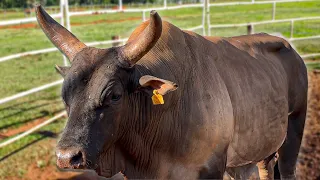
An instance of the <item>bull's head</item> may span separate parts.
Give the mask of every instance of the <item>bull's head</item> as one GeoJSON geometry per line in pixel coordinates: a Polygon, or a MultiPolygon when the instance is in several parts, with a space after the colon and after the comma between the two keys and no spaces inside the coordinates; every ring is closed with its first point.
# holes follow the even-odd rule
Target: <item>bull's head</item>
{"type": "Polygon", "coordinates": [[[173,83],[169,81],[146,75],[137,77],[135,65],[156,43],[160,36],[162,31],[162,24],[161,19],[156,11],[151,11],[149,24],[138,36],[123,46],[106,49],[100,49],[92,47],[88,47],[62,26],[55,21],[45,12],[41,6],[37,6],[36,11],[38,21],[42,29],[51,41],[61,52],[67,56],[71,63],[71,67],[62,67],[56,66],[57,71],[64,77],[64,81],[62,91],[62,96],[69,118],[60,140],[58,143],[56,152],[57,158],[57,165],[61,168],[95,168],[99,155],[113,143],[117,141],[121,116],[127,112],[126,108],[129,100],[133,93],[138,90],[142,90],[147,93],[156,90],[163,95],[170,91],[175,90],[177,86],[173,83]]]}

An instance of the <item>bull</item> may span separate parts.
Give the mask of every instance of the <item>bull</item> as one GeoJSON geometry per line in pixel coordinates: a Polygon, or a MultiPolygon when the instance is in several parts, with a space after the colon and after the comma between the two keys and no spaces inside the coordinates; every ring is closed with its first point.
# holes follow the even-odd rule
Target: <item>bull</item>
{"type": "MultiPolygon", "coordinates": [[[[278,160],[281,178],[294,180],[296,163],[304,127],[307,104],[307,72],[304,62],[295,50],[284,39],[266,34],[258,34],[226,38],[214,37],[204,37],[192,32],[184,31],[161,19],[157,12],[151,10],[150,19],[136,28],[125,45],[106,49],[88,47],[62,26],[52,19],[39,5],[36,9],[37,18],[41,28],[54,45],[71,61],[71,67],[56,66],[57,71],[64,77],[62,96],[68,115],[68,120],[56,148],[57,164],[59,168],[82,169],[94,169],[101,176],[110,177],[121,170],[128,178],[168,179],[193,179],[202,178],[221,179],[225,171],[241,173],[241,168],[246,168],[259,162],[270,159],[277,152],[279,156],[278,160]]],[[[244,177],[237,173],[233,176],[244,177]]]]}

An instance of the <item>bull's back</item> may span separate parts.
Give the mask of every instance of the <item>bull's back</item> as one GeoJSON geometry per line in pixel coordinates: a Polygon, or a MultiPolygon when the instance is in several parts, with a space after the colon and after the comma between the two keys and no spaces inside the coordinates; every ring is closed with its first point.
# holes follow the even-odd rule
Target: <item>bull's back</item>
{"type": "Polygon", "coordinates": [[[221,39],[206,37],[216,45],[219,50],[215,64],[227,87],[232,104],[234,119],[234,128],[232,141],[228,150],[228,166],[237,166],[260,160],[278,150],[285,138],[287,129],[288,119],[288,114],[301,104],[298,94],[306,91],[307,87],[305,66],[302,60],[286,41],[280,38],[263,34],[257,34],[259,35],[232,37],[234,38],[221,38],[221,39]],[[298,87],[299,83],[302,86],[298,87]]]}
{"type": "Polygon", "coordinates": [[[306,93],[308,85],[307,78],[307,72],[306,67],[303,60],[287,41],[281,38],[263,33],[259,34],[233,37],[227,39],[231,44],[240,49],[246,51],[251,55],[256,58],[256,54],[262,55],[270,59],[275,62],[279,62],[281,67],[282,67],[287,78],[288,87],[289,87],[288,93],[289,109],[289,113],[300,108],[299,105],[304,99],[300,99],[297,95],[302,93],[306,93]]]}

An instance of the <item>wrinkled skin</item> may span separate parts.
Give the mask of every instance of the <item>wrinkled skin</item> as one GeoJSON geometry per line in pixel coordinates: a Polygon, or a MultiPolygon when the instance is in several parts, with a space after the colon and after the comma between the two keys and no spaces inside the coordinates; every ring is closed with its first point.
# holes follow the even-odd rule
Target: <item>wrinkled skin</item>
{"type": "Polygon", "coordinates": [[[307,89],[307,74],[303,61],[290,45],[283,39],[265,34],[229,38],[203,37],[191,32],[183,31],[169,23],[161,20],[157,15],[151,12],[151,20],[140,25],[132,34],[125,46],[106,49],[87,47],[50,20],[41,17],[46,15],[38,8],[38,20],[48,37],[71,61],[72,67],[57,67],[58,72],[64,76],[62,96],[65,103],[69,118],[57,147],[57,165],[62,168],[85,168],[94,169],[102,176],[109,177],[121,171],[129,178],[186,179],[209,178],[222,178],[226,168],[233,169],[250,166],[267,159],[271,155],[278,151],[280,171],[282,178],[295,179],[295,165],[301,141],[305,118],[307,89]],[[151,97],[154,90],[163,95],[165,103],[161,105],[153,105],[151,97]],[[67,37],[71,39],[63,40],[58,37],[67,37]]]}
{"type": "Polygon", "coordinates": [[[119,127],[120,119],[121,107],[125,103],[123,99],[127,96],[124,91],[124,85],[131,71],[119,68],[119,63],[115,61],[115,57],[110,56],[112,50],[99,50],[91,48],[86,48],[76,56],[74,61],[78,61],[83,63],[75,64],[73,65],[65,76],[64,85],[62,91],[62,96],[66,106],[70,121],[68,121],[59,144],[59,148],[64,149],[71,147],[79,146],[84,152],[89,152],[86,157],[89,160],[86,166],[90,168],[95,168],[96,160],[103,149],[103,145],[107,148],[117,139],[113,138],[120,135],[119,127]],[[87,62],[80,60],[91,58],[89,54],[100,54],[97,57],[102,59],[96,59],[93,61],[99,61],[102,63],[92,64],[84,64],[87,62]],[[91,73],[93,69],[95,69],[95,73],[91,73]],[[81,67],[86,67],[85,69],[81,67]],[[95,91],[95,93],[90,92],[95,91]]]}

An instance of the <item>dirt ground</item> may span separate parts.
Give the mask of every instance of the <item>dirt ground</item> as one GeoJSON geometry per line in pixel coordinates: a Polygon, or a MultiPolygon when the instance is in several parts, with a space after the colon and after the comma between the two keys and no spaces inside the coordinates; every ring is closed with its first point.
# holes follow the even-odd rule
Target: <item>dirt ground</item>
{"type": "Polygon", "coordinates": [[[309,88],[308,107],[307,118],[305,126],[304,136],[301,149],[300,150],[299,157],[297,167],[297,171],[298,179],[320,179],[320,71],[313,71],[309,73],[309,88]]]}
{"type": "MultiPolygon", "coordinates": [[[[55,162],[56,158],[54,156],[54,151],[56,143],[56,138],[52,138],[44,141],[39,141],[38,143],[34,144],[33,148],[29,150],[24,152],[25,156],[20,154],[19,160],[23,161],[27,164],[25,173],[21,176],[19,173],[19,163],[12,160],[10,166],[14,169],[15,173],[10,173],[14,175],[5,177],[6,180],[89,180],[87,179],[94,180],[98,180],[97,174],[93,171],[79,172],[61,171],[55,166],[55,162]],[[25,160],[31,155],[30,151],[39,151],[44,150],[38,157],[36,156],[31,160],[25,160]]],[[[1,172],[1,167],[0,170],[1,172]]]]}
{"type": "Polygon", "coordinates": [[[47,120],[47,118],[45,117],[41,118],[40,118],[30,122],[24,124],[24,125],[17,128],[10,128],[6,129],[6,131],[2,133],[0,131],[0,140],[8,137],[14,136],[21,133],[26,131],[37,125],[42,123],[43,122],[47,120]]]}
{"type": "MultiPolygon", "coordinates": [[[[302,148],[301,146],[297,167],[297,173],[298,179],[320,179],[320,71],[313,71],[309,73],[309,88],[308,111],[306,125],[302,148]]],[[[92,172],[81,173],[77,172],[61,172],[51,163],[48,162],[54,158],[49,156],[43,161],[49,165],[44,168],[39,167],[36,162],[30,165],[23,179],[55,180],[73,180],[92,179],[96,178],[88,178],[92,176],[92,172]]],[[[54,149],[55,144],[52,141],[47,144],[52,149],[54,149]]],[[[11,177],[7,179],[17,180],[22,178],[15,177],[11,177]]]]}

